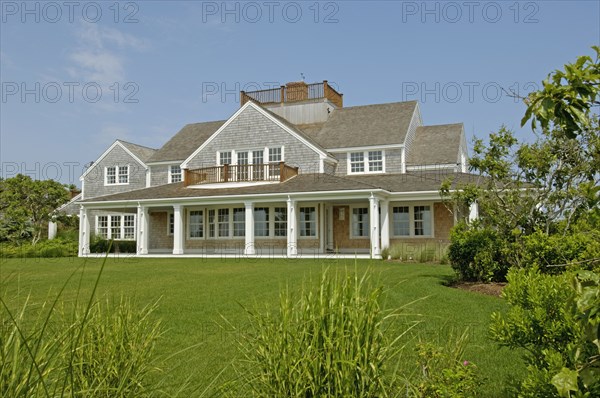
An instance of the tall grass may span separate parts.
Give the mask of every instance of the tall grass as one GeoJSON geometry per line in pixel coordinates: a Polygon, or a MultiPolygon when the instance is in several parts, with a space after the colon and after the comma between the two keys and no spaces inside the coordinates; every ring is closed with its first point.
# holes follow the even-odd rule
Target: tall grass
{"type": "Polygon", "coordinates": [[[61,291],[55,298],[36,305],[27,298],[23,304],[15,304],[14,298],[0,297],[0,398],[35,397],[141,397],[158,395],[160,391],[156,384],[148,382],[153,373],[158,371],[158,360],[154,354],[155,345],[163,330],[159,320],[152,319],[157,303],[140,308],[129,299],[123,298],[115,302],[107,299],[104,303],[96,300],[94,296],[102,268],[88,302],[66,304],[60,301],[61,291]]]}
{"type": "Polygon", "coordinates": [[[380,305],[383,288],[374,287],[367,272],[361,278],[356,274],[342,274],[326,270],[322,275],[318,289],[312,288],[312,283],[304,283],[298,298],[287,288],[280,293],[279,313],[248,311],[251,325],[240,344],[243,356],[238,372],[239,377],[238,384],[244,392],[244,396],[277,397],[388,397],[395,381],[386,368],[398,352],[395,346],[395,341],[386,337],[384,323],[392,314],[385,314],[380,305]]]}

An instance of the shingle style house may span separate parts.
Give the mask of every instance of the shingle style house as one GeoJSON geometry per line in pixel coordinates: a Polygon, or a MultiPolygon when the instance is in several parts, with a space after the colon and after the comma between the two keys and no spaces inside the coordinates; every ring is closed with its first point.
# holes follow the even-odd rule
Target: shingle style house
{"type": "Polygon", "coordinates": [[[439,189],[441,181],[451,174],[456,183],[474,178],[466,173],[467,147],[462,123],[424,127],[417,102],[413,101],[343,108],[343,96],[323,82],[315,84],[289,83],[280,89],[241,93],[241,106],[228,120],[188,124],[157,150],[117,140],[81,176],[82,193],[75,204],[80,206],[80,256],[89,255],[90,236],[97,235],[109,239],[137,241],[137,255],[205,255],[216,254],[297,256],[331,253],[361,253],[379,257],[383,249],[395,243],[447,242],[455,217],[440,200],[439,189]]]}

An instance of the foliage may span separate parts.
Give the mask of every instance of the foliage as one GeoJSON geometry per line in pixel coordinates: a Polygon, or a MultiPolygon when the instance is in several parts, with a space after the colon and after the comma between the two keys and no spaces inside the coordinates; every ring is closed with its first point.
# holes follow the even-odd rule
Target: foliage
{"type": "Polygon", "coordinates": [[[68,257],[73,257],[78,255],[78,243],[76,240],[60,238],[57,238],[52,240],[43,240],[33,246],[30,242],[17,243],[5,242],[0,242],[0,258],[45,258],[68,257]]]}
{"type": "Polygon", "coordinates": [[[468,330],[459,335],[452,335],[448,341],[443,344],[436,343],[429,341],[421,341],[417,346],[419,361],[420,375],[415,387],[414,395],[418,397],[439,398],[464,397],[473,397],[478,396],[478,388],[480,384],[480,378],[476,365],[464,359],[464,350],[468,342],[468,330]]]}
{"type": "MultiPolygon", "coordinates": [[[[461,274],[468,274],[467,267],[476,266],[470,274],[487,276],[479,270],[494,261],[509,262],[499,267],[505,270],[512,266],[523,267],[595,260],[599,251],[597,238],[600,234],[598,215],[600,204],[600,128],[598,116],[590,111],[597,103],[600,80],[600,64],[592,62],[591,57],[582,57],[574,64],[565,66],[566,72],[556,71],[551,75],[552,83],[544,82],[544,89],[529,96],[529,107],[524,121],[533,118],[533,124],[540,120],[543,128],[534,143],[519,142],[511,131],[503,127],[497,132],[490,134],[488,143],[480,139],[475,140],[473,156],[470,161],[470,169],[481,176],[477,182],[455,187],[450,179],[442,185],[440,192],[451,208],[461,209],[474,203],[478,204],[483,230],[490,236],[496,233],[500,245],[483,245],[484,253],[468,247],[455,251],[467,256],[450,258],[461,274]],[[582,231],[582,224],[591,227],[582,231]]],[[[462,230],[454,238],[470,238],[452,244],[474,244],[482,237],[479,231],[469,234],[462,230]]],[[[500,280],[505,276],[501,273],[491,279],[500,280]]]]}
{"type": "Polygon", "coordinates": [[[483,226],[482,224],[477,222],[470,226],[462,222],[452,229],[451,234],[451,243],[448,250],[448,258],[453,268],[461,280],[468,281],[503,281],[510,264],[507,260],[509,255],[508,244],[503,240],[498,231],[490,227],[483,226]]]}
{"type": "Polygon", "coordinates": [[[444,257],[447,250],[447,245],[439,243],[429,244],[426,243],[422,244],[398,243],[390,245],[392,246],[383,250],[382,252],[382,258],[387,259],[389,257],[394,260],[408,261],[413,262],[426,263],[435,261],[439,261],[444,257]]]}
{"type": "Polygon", "coordinates": [[[98,236],[94,236],[90,243],[90,253],[137,253],[137,245],[136,241],[122,240],[114,241],[108,240],[98,236]]]}
{"type": "Polygon", "coordinates": [[[564,396],[569,397],[570,391],[593,394],[600,394],[600,384],[597,377],[600,373],[598,333],[600,302],[598,275],[585,270],[578,275],[570,273],[555,275],[542,274],[535,268],[528,269],[511,269],[508,274],[509,283],[503,292],[503,296],[511,306],[510,310],[504,315],[494,312],[490,329],[492,338],[501,345],[514,349],[524,349],[528,369],[519,387],[519,396],[528,397],[549,396],[547,397],[564,396]]]}
{"type": "Polygon", "coordinates": [[[528,108],[521,122],[522,127],[526,124],[528,120],[532,121],[532,130],[536,129],[538,121],[544,131],[551,130],[557,128],[565,132],[569,138],[573,138],[581,132],[589,128],[590,113],[592,112],[592,107],[600,105],[599,97],[600,85],[600,47],[594,46],[597,58],[594,62],[590,56],[580,56],[575,63],[564,65],[564,71],[557,70],[548,75],[547,79],[543,81],[543,87],[540,91],[531,93],[525,100],[528,108]]]}
{"type": "Polygon", "coordinates": [[[68,396],[107,397],[156,396],[159,381],[149,382],[149,377],[157,371],[157,358],[154,354],[155,343],[163,333],[160,322],[152,319],[156,304],[139,309],[131,300],[122,298],[117,303],[107,300],[104,304],[94,300],[94,292],[87,303],[76,302],[72,306],[59,303],[62,291],[53,301],[45,301],[41,305],[33,303],[29,298],[22,304],[16,303],[14,297],[0,296],[0,397],[64,397],[68,396]]]}
{"type": "Polygon", "coordinates": [[[305,284],[298,299],[287,289],[280,294],[279,314],[248,311],[250,319],[250,332],[246,334],[240,345],[244,358],[241,376],[255,396],[306,397],[388,397],[390,383],[385,374],[385,367],[394,355],[394,341],[385,336],[383,324],[386,318],[380,307],[382,288],[372,288],[367,274],[360,278],[356,274],[343,276],[339,274],[325,271],[318,289],[314,290],[305,284]]]}
{"type": "Polygon", "coordinates": [[[30,237],[33,246],[39,241],[49,222],[58,208],[69,200],[68,191],[62,184],[52,180],[34,180],[27,176],[19,174],[16,177],[0,180],[0,241],[17,241],[30,237]]]}

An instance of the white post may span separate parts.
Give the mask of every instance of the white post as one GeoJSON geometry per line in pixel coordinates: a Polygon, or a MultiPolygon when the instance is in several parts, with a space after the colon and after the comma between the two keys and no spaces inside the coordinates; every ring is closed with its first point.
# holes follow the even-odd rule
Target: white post
{"type": "Polygon", "coordinates": [[[149,216],[147,207],[138,205],[137,214],[137,227],[138,231],[137,240],[137,253],[141,255],[148,254],[149,230],[149,216]]]}
{"type": "Polygon", "coordinates": [[[469,210],[469,214],[468,219],[469,223],[473,222],[475,220],[479,217],[479,213],[478,204],[477,202],[474,202],[470,205],[469,210]]]}
{"type": "Polygon", "coordinates": [[[183,249],[184,227],[183,217],[184,211],[182,205],[173,205],[174,213],[174,232],[173,237],[174,241],[173,248],[173,254],[177,255],[179,254],[183,254],[183,249]]]}
{"type": "Polygon", "coordinates": [[[53,221],[49,221],[48,226],[48,240],[52,240],[56,237],[57,233],[57,223],[53,221]]]}
{"type": "Polygon", "coordinates": [[[255,255],[255,247],[254,222],[254,211],[253,202],[245,202],[245,242],[244,255],[255,255]]]}
{"type": "Polygon", "coordinates": [[[379,223],[379,199],[372,194],[369,199],[370,226],[371,234],[370,232],[371,252],[371,256],[376,257],[380,256],[380,246],[379,242],[380,238],[379,223]]]}
{"type": "Polygon", "coordinates": [[[296,205],[296,201],[288,197],[287,204],[287,253],[288,257],[296,256],[298,254],[297,247],[297,228],[296,205]]]}
{"type": "Polygon", "coordinates": [[[381,203],[381,248],[390,248],[390,234],[389,211],[389,200],[382,200],[381,203]]]}
{"type": "Polygon", "coordinates": [[[79,240],[79,252],[78,254],[80,257],[89,255],[90,251],[90,226],[87,209],[82,205],[80,208],[80,217],[79,240]]]}

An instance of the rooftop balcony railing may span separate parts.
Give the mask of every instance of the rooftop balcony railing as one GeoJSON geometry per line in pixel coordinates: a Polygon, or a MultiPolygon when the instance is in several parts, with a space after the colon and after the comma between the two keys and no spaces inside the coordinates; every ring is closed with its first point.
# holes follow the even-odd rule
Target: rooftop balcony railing
{"type": "Polygon", "coordinates": [[[219,183],[236,182],[262,182],[266,181],[277,182],[283,182],[298,174],[298,167],[294,167],[287,165],[283,162],[278,163],[237,165],[228,165],[207,167],[203,168],[184,171],[184,186],[219,183]]]}
{"type": "Polygon", "coordinates": [[[313,100],[326,99],[330,101],[339,108],[343,108],[343,94],[338,93],[335,89],[330,86],[326,80],[320,83],[307,84],[303,82],[299,82],[289,83],[285,86],[278,88],[248,92],[240,91],[240,105],[242,106],[250,100],[255,101],[262,105],[269,105],[290,103],[313,100]]]}

